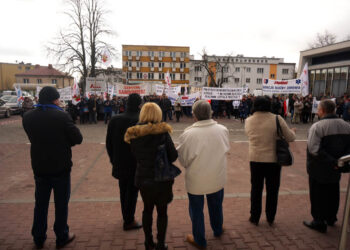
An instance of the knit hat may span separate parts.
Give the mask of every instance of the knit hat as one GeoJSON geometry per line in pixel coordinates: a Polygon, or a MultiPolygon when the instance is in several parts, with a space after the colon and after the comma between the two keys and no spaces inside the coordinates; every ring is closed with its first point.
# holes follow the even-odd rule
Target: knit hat
{"type": "Polygon", "coordinates": [[[47,87],[43,87],[39,93],[39,103],[42,104],[52,104],[54,100],[55,100],[59,99],[60,95],[58,91],[54,87],[46,86],[47,87]]]}
{"type": "Polygon", "coordinates": [[[139,110],[140,109],[139,107],[142,102],[142,100],[139,94],[133,93],[128,96],[127,103],[127,110],[130,111],[134,111],[134,112],[139,110]]]}

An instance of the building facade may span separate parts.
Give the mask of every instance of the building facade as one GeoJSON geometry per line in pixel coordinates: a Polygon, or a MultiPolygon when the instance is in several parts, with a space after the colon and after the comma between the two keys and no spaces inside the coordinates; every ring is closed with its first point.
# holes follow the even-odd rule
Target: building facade
{"type": "Polygon", "coordinates": [[[165,76],[168,71],[172,81],[172,84],[184,86],[189,84],[190,77],[189,74],[189,61],[190,47],[170,46],[158,46],[136,45],[122,45],[122,55],[123,53],[122,62],[123,72],[125,75],[124,83],[129,84],[150,83],[148,84],[157,83],[155,84],[165,83],[165,76]]]}
{"type": "Polygon", "coordinates": [[[300,52],[300,55],[298,75],[300,75],[304,67],[305,63],[308,63],[310,92],[315,96],[324,96],[322,95],[340,97],[345,93],[350,94],[350,40],[318,48],[308,50],[300,52]]]}
{"type": "Polygon", "coordinates": [[[65,73],[53,68],[51,64],[47,66],[35,65],[33,69],[25,72],[21,73],[15,75],[16,79],[15,85],[20,87],[24,90],[35,90],[37,85],[44,86],[53,86],[58,88],[62,88],[74,85],[74,78],[66,73],[65,73]]]}
{"type": "Polygon", "coordinates": [[[13,85],[16,81],[16,74],[24,73],[30,70],[34,69],[35,66],[30,63],[26,63],[20,62],[22,63],[15,63],[17,64],[11,63],[0,63],[0,91],[3,90],[11,90],[13,89],[13,85]]]}
{"type": "Polygon", "coordinates": [[[96,77],[105,79],[105,81],[109,84],[114,84],[112,85],[118,84],[122,84],[125,80],[125,73],[123,73],[123,69],[121,68],[108,67],[107,69],[96,69],[96,77]]]}

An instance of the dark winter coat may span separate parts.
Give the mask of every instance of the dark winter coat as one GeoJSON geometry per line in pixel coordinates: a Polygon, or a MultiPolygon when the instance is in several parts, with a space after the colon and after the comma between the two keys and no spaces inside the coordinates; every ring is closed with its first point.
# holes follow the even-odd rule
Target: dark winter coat
{"type": "Polygon", "coordinates": [[[155,162],[157,151],[157,147],[162,144],[166,143],[167,154],[170,162],[174,162],[177,158],[178,154],[171,138],[169,134],[172,130],[171,126],[166,123],[162,122],[153,124],[152,123],[137,125],[128,129],[125,135],[125,141],[131,145],[131,149],[137,161],[137,165],[135,177],[135,185],[139,187],[146,183],[150,183],[154,182],[154,170],[155,162]]]}
{"type": "Polygon", "coordinates": [[[66,176],[70,174],[72,165],[72,156],[71,147],[77,144],[81,144],[83,139],[79,129],[74,124],[69,114],[63,111],[57,109],[49,108],[45,110],[38,108],[24,114],[23,121],[22,120],[24,129],[31,143],[31,151],[30,149],[32,168],[35,176],[42,177],[53,177],[66,176]]]}
{"type": "Polygon", "coordinates": [[[167,111],[172,109],[172,105],[170,99],[168,98],[163,98],[165,99],[161,99],[159,103],[160,108],[161,106],[162,111],[167,111]]]}
{"type": "Polygon", "coordinates": [[[128,128],[133,126],[137,124],[139,117],[139,112],[131,112],[127,111],[127,112],[114,116],[110,121],[108,127],[106,139],[106,146],[109,157],[113,167],[112,170],[112,176],[118,179],[123,178],[134,178],[135,174],[136,166],[136,160],[134,156],[131,151],[130,145],[124,141],[124,136],[128,128]]]}
{"type": "Polygon", "coordinates": [[[307,171],[310,177],[322,183],[335,183],[340,181],[340,172],[334,169],[337,165],[337,160],[342,156],[350,154],[350,125],[341,119],[339,119],[334,115],[329,115],[311,126],[308,136],[307,159],[307,171]]]}

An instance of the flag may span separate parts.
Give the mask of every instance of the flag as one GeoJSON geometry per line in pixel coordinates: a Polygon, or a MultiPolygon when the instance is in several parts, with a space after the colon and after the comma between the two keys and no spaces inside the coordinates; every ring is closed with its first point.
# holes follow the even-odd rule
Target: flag
{"type": "Polygon", "coordinates": [[[20,86],[16,87],[15,88],[15,89],[17,97],[17,103],[18,105],[22,103],[24,99],[22,95],[22,92],[20,86]]]}
{"type": "Polygon", "coordinates": [[[187,84],[184,89],[184,95],[185,97],[188,93],[187,84]]]}
{"type": "Polygon", "coordinates": [[[36,95],[34,95],[38,98],[39,98],[39,94],[42,88],[41,86],[37,85],[36,88],[36,95]]]}
{"type": "Polygon", "coordinates": [[[111,59],[111,55],[108,49],[106,48],[105,48],[101,55],[101,59],[102,63],[106,66],[109,66],[110,65],[112,60],[111,59]]]}
{"type": "Polygon", "coordinates": [[[305,63],[304,68],[300,76],[301,84],[301,92],[302,96],[306,97],[309,93],[309,88],[308,71],[308,63],[305,63]]]}
{"type": "Polygon", "coordinates": [[[80,90],[77,82],[75,78],[74,81],[72,95],[72,102],[75,106],[76,105],[80,102],[80,90]]]}
{"type": "Polygon", "coordinates": [[[168,70],[165,77],[165,81],[169,88],[170,88],[171,84],[171,78],[169,72],[169,70],[168,70]]]}

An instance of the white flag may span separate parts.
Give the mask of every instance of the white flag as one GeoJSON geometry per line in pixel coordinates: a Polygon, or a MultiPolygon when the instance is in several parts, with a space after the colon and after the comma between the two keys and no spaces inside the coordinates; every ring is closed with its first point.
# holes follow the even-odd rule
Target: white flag
{"type": "Polygon", "coordinates": [[[165,77],[165,81],[169,88],[170,88],[171,84],[171,78],[168,70],[165,77]]]}
{"type": "Polygon", "coordinates": [[[308,71],[308,63],[305,63],[304,68],[300,76],[301,84],[301,92],[302,96],[306,97],[309,93],[309,88],[308,71]]]}
{"type": "Polygon", "coordinates": [[[184,91],[184,96],[187,96],[188,92],[187,86],[185,86],[184,91]]]}
{"type": "Polygon", "coordinates": [[[74,81],[72,95],[72,102],[75,106],[76,105],[80,102],[80,90],[77,82],[75,78],[74,81]]]}
{"type": "Polygon", "coordinates": [[[17,97],[17,103],[18,105],[22,103],[24,98],[23,99],[22,91],[20,86],[16,87],[15,88],[15,89],[17,97]]]}
{"type": "Polygon", "coordinates": [[[111,63],[112,62],[111,55],[108,49],[106,48],[105,48],[101,55],[101,59],[102,63],[106,66],[109,66],[111,63]]]}

